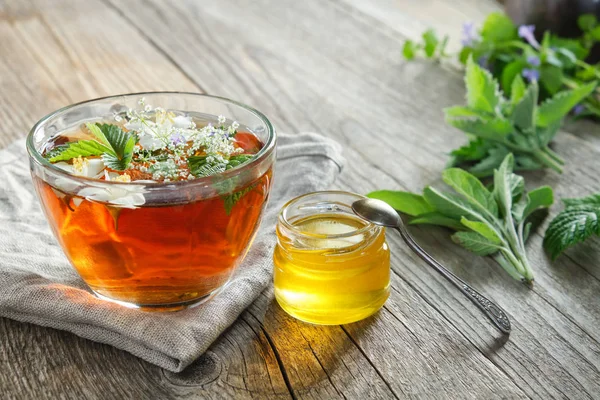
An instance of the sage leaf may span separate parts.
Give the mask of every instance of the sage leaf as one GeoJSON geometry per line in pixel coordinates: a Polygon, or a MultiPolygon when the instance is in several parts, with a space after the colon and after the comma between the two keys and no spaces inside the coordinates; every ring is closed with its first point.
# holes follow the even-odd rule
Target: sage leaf
{"type": "Polygon", "coordinates": [[[553,191],[549,186],[543,186],[530,191],[523,197],[522,201],[515,204],[512,211],[514,219],[519,222],[525,219],[538,209],[550,207],[554,202],[553,191]]]}
{"type": "Polygon", "coordinates": [[[396,210],[411,216],[418,216],[423,214],[430,213],[435,210],[426,202],[423,196],[414,193],[399,191],[382,190],[378,191],[372,192],[367,195],[367,197],[381,200],[386,202],[396,210]]]}
{"type": "Polygon", "coordinates": [[[476,208],[483,214],[491,214],[492,217],[498,217],[498,208],[495,200],[493,194],[489,192],[481,182],[481,181],[468,172],[458,168],[452,168],[444,171],[442,175],[443,181],[454,189],[458,193],[462,195],[472,205],[476,208]]]}
{"type": "Polygon", "coordinates": [[[498,245],[502,243],[501,239],[496,232],[494,228],[489,225],[490,224],[478,221],[472,221],[462,216],[461,220],[461,224],[467,227],[476,232],[487,239],[492,243],[498,245]]]}
{"type": "Polygon", "coordinates": [[[496,253],[502,248],[477,232],[457,232],[450,236],[454,243],[455,242],[470,251],[478,255],[483,256],[487,256],[496,253]]]}
{"type": "Polygon", "coordinates": [[[413,225],[420,224],[425,224],[441,226],[449,228],[456,230],[464,230],[467,228],[459,222],[461,221],[448,217],[442,213],[436,212],[429,212],[431,213],[422,214],[410,220],[409,224],[413,225]]]}

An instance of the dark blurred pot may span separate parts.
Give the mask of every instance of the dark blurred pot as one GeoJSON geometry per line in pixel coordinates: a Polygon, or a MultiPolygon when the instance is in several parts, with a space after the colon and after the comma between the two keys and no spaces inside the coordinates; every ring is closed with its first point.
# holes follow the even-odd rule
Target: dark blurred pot
{"type": "MultiPolygon", "coordinates": [[[[600,21],[600,2],[597,0],[505,0],[501,3],[504,3],[506,12],[513,20],[517,25],[532,24],[536,26],[536,36],[541,36],[544,31],[549,30],[561,36],[568,37],[576,37],[582,35],[577,23],[577,18],[583,14],[595,14],[600,21]]],[[[589,58],[595,61],[600,60],[600,47],[595,45],[589,58]]]]}

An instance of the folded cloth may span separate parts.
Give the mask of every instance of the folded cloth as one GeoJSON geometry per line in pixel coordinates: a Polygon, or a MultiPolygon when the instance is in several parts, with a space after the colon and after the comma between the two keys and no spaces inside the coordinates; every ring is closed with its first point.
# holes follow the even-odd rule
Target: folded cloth
{"type": "Polygon", "coordinates": [[[229,283],[217,296],[206,303],[194,308],[172,313],[147,312],[123,307],[96,298],[68,262],[52,234],[40,207],[32,185],[24,142],[19,141],[0,151],[0,316],[72,332],[79,336],[95,341],[109,344],[129,352],[149,362],[174,372],[181,371],[207,350],[211,343],[233,323],[239,315],[270,284],[272,275],[272,252],[276,241],[275,230],[277,215],[283,204],[292,198],[305,193],[328,188],[339,174],[343,162],[340,145],[313,132],[294,135],[279,135],[273,187],[265,215],[251,249],[229,283]]]}

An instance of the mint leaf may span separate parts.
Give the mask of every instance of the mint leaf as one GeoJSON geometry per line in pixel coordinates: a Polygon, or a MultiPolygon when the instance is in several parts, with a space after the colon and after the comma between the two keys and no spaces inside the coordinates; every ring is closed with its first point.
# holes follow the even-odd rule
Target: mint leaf
{"type": "Polygon", "coordinates": [[[432,212],[433,209],[422,196],[408,192],[384,190],[368,193],[367,197],[381,200],[386,202],[396,210],[411,216],[417,216],[432,212]]]}
{"type": "Polygon", "coordinates": [[[227,166],[223,163],[207,163],[207,156],[190,156],[187,161],[189,169],[193,176],[199,177],[203,177],[213,175],[224,172],[227,166]]]}
{"type": "Polygon", "coordinates": [[[474,232],[455,232],[451,237],[452,241],[460,245],[470,251],[476,254],[481,256],[485,256],[493,254],[499,251],[501,247],[491,241],[478,233],[474,232]]]}
{"type": "Polygon", "coordinates": [[[488,176],[493,175],[493,171],[500,165],[506,156],[510,152],[504,147],[499,147],[488,149],[485,156],[479,157],[480,161],[468,169],[470,173],[477,177],[484,177],[488,176]]]}
{"type": "Polygon", "coordinates": [[[465,81],[467,92],[467,103],[469,107],[492,114],[496,113],[496,109],[501,101],[501,97],[497,83],[489,72],[483,69],[473,61],[472,56],[467,62],[465,81]]]}
{"type": "Polygon", "coordinates": [[[575,55],[577,59],[582,60],[586,59],[588,55],[589,51],[584,47],[582,45],[580,41],[576,39],[571,39],[563,38],[556,36],[551,36],[550,41],[550,46],[559,49],[565,49],[569,51],[575,55]]]}
{"type": "Polygon", "coordinates": [[[513,105],[518,103],[522,98],[525,94],[526,90],[526,86],[520,74],[515,76],[514,80],[512,81],[510,95],[511,93],[511,102],[513,105]]]}
{"type": "Polygon", "coordinates": [[[479,210],[481,214],[490,219],[489,214],[493,217],[497,217],[498,213],[498,208],[494,197],[484,186],[480,180],[464,170],[457,168],[452,168],[444,171],[442,175],[443,181],[454,189],[458,193],[464,197],[472,206],[479,210]]]}
{"type": "Polygon", "coordinates": [[[403,55],[405,59],[410,60],[414,59],[416,55],[417,48],[414,42],[410,40],[406,40],[404,44],[402,51],[403,55]]]}
{"type": "Polygon", "coordinates": [[[572,108],[593,92],[596,86],[595,82],[589,84],[583,85],[575,89],[559,92],[553,97],[547,100],[539,107],[537,121],[537,126],[546,127],[560,120],[570,112],[572,108]]]}
{"type": "Polygon", "coordinates": [[[234,155],[229,158],[229,161],[226,167],[226,170],[232,169],[237,167],[249,161],[254,158],[254,155],[250,154],[237,154],[239,155],[234,155]]]}
{"type": "Polygon", "coordinates": [[[584,14],[580,16],[579,16],[577,20],[577,23],[580,29],[584,31],[589,31],[596,26],[597,22],[597,17],[593,14],[584,14]]]}
{"type": "Polygon", "coordinates": [[[537,108],[538,90],[536,81],[532,82],[522,98],[515,106],[512,116],[512,120],[515,125],[522,130],[528,130],[534,128],[534,124],[536,115],[537,108]]]}
{"type": "Polygon", "coordinates": [[[133,150],[138,138],[134,133],[123,131],[119,126],[111,124],[95,124],[87,123],[86,126],[98,140],[102,144],[106,147],[106,151],[102,155],[103,161],[107,167],[116,170],[125,170],[128,168],[133,156],[133,150]]]}
{"type": "Polygon", "coordinates": [[[439,41],[436,34],[434,30],[430,29],[423,33],[422,37],[424,41],[424,52],[428,58],[432,58],[434,55],[439,41]]]}
{"type": "Polygon", "coordinates": [[[470,133],[479,137],[497,141],[502,141],[504,137],[513,132],[514,129],[510,121],[503,118],[495,118],[488,120],[476,119],[456,118],[447,116],[446,121],[448,124],[461,130],[467,133],[470,133]]]}
{"type": "Polygon", "coordinates": [[[230,215],[234,206],[248,193],[254,189],[256,185],[252,185],[243,189],[227,195],[223,197],[225,208],[226,215],[230,215]]]}
{"type": "Polygon", "coordinates": [[[600,234],[600,206],[592,204],[581,204],[567,207],[552,220],[545,234],[543,245],[550,254],[553,261],[566,249],[576,244],[584,241],[591,236],[600,234]]]}
{"type": "Polygon", "coordinates": [[[510,18],[503,13],[499,12],[495,12],[488,15],[482,26],[481,33],[482,38],[486,41],[493,42],[509,41],[518,38],[517,33],[517,29],[510,18]]]}
{"type": "Polygon", "coordinates": [[[542,65],[540,72],[540,81],[543,86],[549,93],[553,95],[559,91],[563,86],[563,80],[564,76],[562,68],[556,66],[548,65],[542,65]]]}
{"type": "Polygon", "coordinates": [[[53,163],[61,161],[67,161],[80,156],[84,157],[101,155],[110,150],[105,146],[93,140],[80,140],[76,142],[71,142],[67,145],[63,145],[66,147],[61,147],[59,151],[55,153],[48,154],[50,163],[53,163]]]}
{"type": "Polygon", "coordinates": [[[502,71],[501,78],[501,82],[502,88],[504,92],[507,96],[512,94],[512,86],[515,79],[518,75],[520,77],[522,70],[526,67],[526,63],[522,60],[518,59],[506,65],[502,71]]]}
{"type": "Polygon", "coordinates": [[[465,226],[461,224],[458,220],[448,217],[441,213],[435,212],[429,212],[431,213],[422,214],[410,220],[409,224],[413,225],[420,224],[425,224],[441,226],[449,228],[460,231],[461,230],[465,230],[465,226]]]}
{"type": "Polygon", "coordinates": [[[586,197],[578,198],[574,198],[562,199],[562,200],[566,207],[576,206],[581,205],[592,205],[600,207],[600,193],[596,194],[594,194],[586,197]]]}
{"type": "Polygon", "coordinates": [[[482,113],[476,110],[467,107],[459,106],[455,106],[453,107],[445,108],[444,111],[446,118],[480,118],[482,119],[486,117],[485,113],[482,113]]]}

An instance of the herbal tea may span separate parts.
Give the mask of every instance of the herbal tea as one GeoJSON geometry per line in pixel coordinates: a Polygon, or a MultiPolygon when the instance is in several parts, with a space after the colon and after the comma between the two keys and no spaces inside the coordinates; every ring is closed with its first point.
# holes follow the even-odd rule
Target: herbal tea
{"type": "Polygon", "coordinates": [[[125,115],[115,115],[115,120],[84,124],[78,129],[55,136],[46,145],[43,154],[54,165],[72,174],[104,182],[114,181],[126,184],[107,188],[85,187],[73,195],[73,189],[59,179],[52,184],[34,175],[34,182],[47,217],[68,258],[94,292],[109,299],[145,307],[158,307],[195,302],[213,293],[227,281],[247,250],[258,225],[271,183],[272,168],[237,187],[230,181],[209,183],[212,195],[198,197],[192,189],[194,180],[219,174],[244,165],[252,160],[264,145],[252,132],[242,129],[235,122],[226,125],[223,116],[210,122],[178,115],[159,108],[152,108],[142,102],[143,111],[130,111],[125,115]],[[147,192],[144,185],[158,184],[171,185],[165,197],[147,192]]]}

